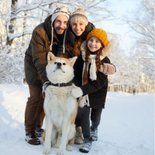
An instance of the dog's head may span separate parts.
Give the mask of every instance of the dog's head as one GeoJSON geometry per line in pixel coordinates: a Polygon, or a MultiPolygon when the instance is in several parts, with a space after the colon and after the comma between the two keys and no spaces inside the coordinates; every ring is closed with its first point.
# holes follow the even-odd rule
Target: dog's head
{"type": "Polygon", "coordinates": [[[48,79],[53,83],[66,83],[72,80],[74,76],[74,71],[73,66],[77,58],[78,57],[69,58],[65,58],[53,56],[55,55],[51,53],[53,52],[49,52],[47,57],[48,63],[46,67],[46,71],[48,79]]]}

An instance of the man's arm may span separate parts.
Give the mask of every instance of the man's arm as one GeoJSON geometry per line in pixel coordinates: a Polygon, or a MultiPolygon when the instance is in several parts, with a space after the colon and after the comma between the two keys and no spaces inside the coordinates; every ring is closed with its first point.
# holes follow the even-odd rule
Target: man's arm
{"type": "Polygon", "coordinates": [[[43,82],[47,81],[46,72],[47,56],[47,54],[44,43],[45,41],[42,36],[40,32],[42,31],[37,32],[39,31],[34,30],[32,36],[32,55],[34,64],[40,77],[42,81],[43,82]]]}

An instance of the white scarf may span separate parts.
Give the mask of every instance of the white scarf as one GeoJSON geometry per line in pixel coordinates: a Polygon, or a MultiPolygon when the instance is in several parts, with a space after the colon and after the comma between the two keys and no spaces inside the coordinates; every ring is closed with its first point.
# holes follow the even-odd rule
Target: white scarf
{"type": "MultiPolygon", "coordinates": [[[[92,81],[93,81],[97,79],[96,70],[97,72],[96,67],[96,55],[90,55],[89,57],[90,67],[89,74],[90,72],[89,77],[92,81]]],[[[88,66],[89,66],[89,65],[88,64],[88,66]]]]}
{"type": "MultiPolygon", "coordinates": [[[[96,67],[96,55],[90,55],[89,58],[87,66],[86,70],[87,68],[87,72],[89,72],[89,78],[93,81],[97,79],[96,70],[97,72],[96,67]],[[89,68],[90,65],[90,70],[89,68]]],[[[81,97],[78,102],[80,103],[78,104],[82,107],[86,105],[86,106],[90,106],[89,103],[89,99],[88,95],[84,95],[86,96],[81,97]]],[[[83,78],[86,65],[86,62],[84,62],[84,64],[82,76],[82,82],[84,85],[84,80],[83,79],[85,78],[83,78]]]]}
{"type": "MultiPolygon", "coordinates": [[[[89,58],[87,66],[87,72],[89,72],[89,78],[93,81],[97,79],[96,70],[97,72],[96,67],[96,55],[90,55],[89,58]],[[90,70],[89,68],[90,65],[90,70]]],[[[84,76],[85,66],[86,68],[86,62],[84,62],[83,72],[82,77],[84,76]]],[[[84,82],[85,81],[81,82],[84,83],[84,82]]]]}

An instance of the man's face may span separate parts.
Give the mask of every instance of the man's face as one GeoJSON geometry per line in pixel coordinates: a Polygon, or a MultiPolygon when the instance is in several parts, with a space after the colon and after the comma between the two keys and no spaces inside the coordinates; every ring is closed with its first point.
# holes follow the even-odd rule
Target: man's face
{"type": "Polygon", "coordinates": [[[64,15],[60,15],[55,19],[54,24],[54,28],[57,34],[61,35],[62,34],[63,34],[67,27],[68,18],[64,15]]]}

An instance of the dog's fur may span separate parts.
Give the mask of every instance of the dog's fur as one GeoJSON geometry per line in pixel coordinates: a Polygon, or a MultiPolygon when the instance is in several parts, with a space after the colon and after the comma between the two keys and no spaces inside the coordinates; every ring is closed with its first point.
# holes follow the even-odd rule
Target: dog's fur
{"type": "Polygon", "coordinates": [[[75,134],[75,124],[74,124],[77,112],[78,107],[77,102],[75,98],[71,96],[71,91],[74,86],[73,84],[68,86],[55,86],[55,84],[59,84],[58,83],[62,84],[72,81],[74,74],[73,66],[76,60],[76,57],[70,58],[71,59],[62,58],[54,56],[50,51],[48,54],[48,63],[46,68],[47,76],[50,82],[54,84],[54,85],[50,85],[46,88],[45,93],[44,107],[45,115],[45,140],[43,153],[47,155],[48,154],[49,154],[51,149],[51,145],[59,148],[57,155],[64,155],[65,150],[71,150],[72,145],[71,147],[70,141],[74,138],[75,134]]]}

